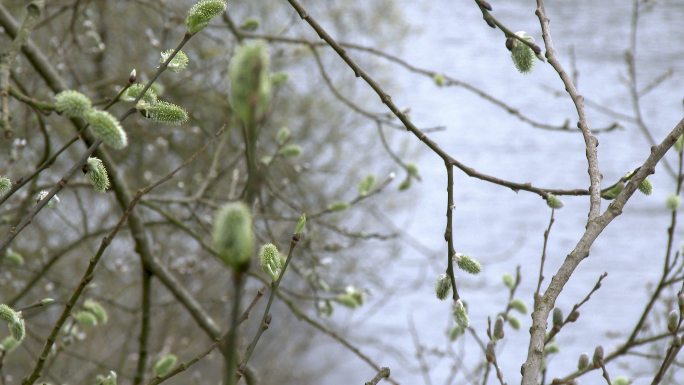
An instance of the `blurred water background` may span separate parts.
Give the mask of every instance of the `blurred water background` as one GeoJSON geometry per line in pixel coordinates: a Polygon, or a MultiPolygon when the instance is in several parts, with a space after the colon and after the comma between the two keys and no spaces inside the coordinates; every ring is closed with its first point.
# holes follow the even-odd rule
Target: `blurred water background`
{"type": "MultiPolygon", "coordinates": [[[[553,132],[533,128],[462,88],[439,88],[428,78],[419,76],[387,62],[378,76],[390,77],[395,83],[387,88],[397,105],[411,108],[411,117],[418,127],[446,126],[446,130],[432,134],[433,139],[460,161],[484,173],[541,187],[587,188],[588,180],[583,138],[579,132],[553,132]]],[[[586,295],[602,272],[610,272],[601,289],[582,310],[580,320],[563,330],[557,339],[561,351],[548,363],[551,375],[565,375],[575,368],[579,353],[590,352],[600,343],[609,351],[623,341],[634,325],[648,296],[647,286],[660,276],[670,215],[663,202],[674,190],[674,181],[660,165],[651,179],[655,187],[652,197],[636,194],[623,212],[600,237],[557,301],[566,312],[586,295]]],[[[356,319],[365,321],[364,328],[349,327],[348,334],[354,340],[375,342],[364,346],[382,365],[391,367],[393,377],[405,385],[423,383],[410,331],[412,321],[422,344],[444,350],[450,305],[434,298],[432,279],[445,268],[446,245],[443,240],[446,203],[446,175],[441,160],[422,146],[418,162],[423,182],[410,189],[411,201],[393,221],[414,238],[437,254],[427,257],[407,243],[393,265],[381,267],[390,281],[413,282],[427,269],[430,278],[420,283],[419,288],[393,296],[389,301],[378,297],[364,311],[349,317],[353,326],[356,319]]],[[[577,116],[558,76],[549,65],[538,62],[532,74],[520,75],[512,64],[501,33],[486,26],[474,2],[437,0],[420,2],[400,1],[411,28],[402,44],[388,49],[415,65],[445,73],[472,83],[539,121],[559,125],[569,118],[573,127],[577,116]]],[[[477,257],[483,264],[483,274],[474,277],[459,273],[462,296],[469,302],[471,322],[484,340],[487,318],[504,309],[507,293],[499,277],[521,265],[522,283],[518,296],[531,307],[539,266],[544,230],[548,224],[550,211],[539,197],[479,181],[455,171],[455,243],[458,251],[477,257]]],[[[633,115],[628,91],[625,52],[628,47],[632,2],[614,1],[549,1],[546,6],[557,53],[566,69],[570,70],[570,50],[574,50],[580,92],[589,100],[625,114],[633,115]]],[[[670,69],[674,76],[642,99],[643,116],[658,142],[681,120],[684,79],[684,46],[679,29],[684,18],[684,4],[680,1],[661,1],[650,11],[641,15],[638,32],[637,71],[640,88],[670,69]]],[[[633,123],[621,120],[625,129],[600,134],[599,159],[605,187],[640,164],[649,154],[649,143],[633,123]]],[[[556,212],[556,221],[551,232],[543,288],[582,234],[588,209],[588,197],[562,197],[566,207],[556,212]]],[[[514,30],[524,30],[542,42],[534,1],[493,1],[495,17],[514,30]]],[[[509,384],[520,381],[520,366],[526,357],[530,315],[519,317],[523,324],[519,331],[508,330],[499,359],[509,384]]],[[[347,358],[320,382],[344,384],[359,381],[358,372],[370,372],[359,360],[347,358]]],[[[630,372],[638,384],[649,382],[654,372],[652,365],[632,365],[629,360],[609,366],[612,376],[630,372]]],[[[433,384],[445,383],[451,361],[437,359],[438,354],[427,353],[433,384]]],[[[592,128],[607,127],[617,119],[588,107],[589,122],[592,128]]],[[[470,337],[463,346],[458,341],[453,347],[467,357],[481,358],[476,343],[470,337]]],[[[583,376],[585,383],[600,383],[599,372],[583,376]]],[[[675,248],[681,248],[681,230],[676,231],[675,248]]],[[[675,164],[676,157],[669,153],[668,162],[675,164]]],[[[467,383],[460,375],[454,383],[467,383]]]]}

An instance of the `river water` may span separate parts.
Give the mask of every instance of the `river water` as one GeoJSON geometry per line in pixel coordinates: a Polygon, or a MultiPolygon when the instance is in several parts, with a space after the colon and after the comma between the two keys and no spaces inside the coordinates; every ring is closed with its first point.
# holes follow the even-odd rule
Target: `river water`
{"type": "MultiPolygon", "coordinates": [[[[589,178],[581,133],[552,132],[533,128],[462,88],[437,88],[433,82],[389,63],[385,66],[400,86],[392,89],[393,100],[402,107],[411,106],[411,118],[420,127],[444,125],[447,129],[430,136],[458,160],[481,172],[542,187],[587,188],[589,178]]],[[[582,310],[582,317],[559,335],[560,352],[549,363],[550,376],[565,375],[575,367],[578,355],[601,344],[610,352],[632,329],[648,296],[646,287],[660,276],[670,215],[663,203],[675,186],[661,165],[652,179],[655,188],[652,196],[635,195],[622,214],[603,233],[556,303],[566,311],[585,296],[603,271],[610,273],[601,289],[582,310]]],[[[550,66],[539,62],[532,74],[520,75],[513,66],[501,33],[486,26],[477,7],[470,0],[422,2],[400,1],[413,28],[403,46],[393,50],[414,65],[442,72],[470,82],[542,122],[560,125],[567,119],[576,122],[574,107],[567,96],[556,97],[564,86],[550,66]]],[[[470,317],[481,338],[485,338],[486,319],[505,307],[507,293],[499,277],[521,265],[522,283],[518,296],[531,307],[531,296],[536,284],[544,230],[548,224],[550,211],[538,196],[481,182],[455,170],[455,242],[457,250],[480,259],[484,273],[474,277],[459,273],[461,294],[470,305],[470,317]]],[[[629,44],[630,1],[604,1],[550,1],[547,5],[555,45],[562,64],[569,69],[571,48],[575,52],[580,91],[587,99],[632,116],[623,55],[629,44]]],[[[413,320],[422,345],[443,349],[451,305],[435,299],[430,278],[409,294],[398,295],[371,316],[362,329],[348,334],[362,342],[371,332],[378,345],[367,349],[379,363],[391,367],[393,377],[404,384],[423,384],[408,324],[413,320]]],[[[681,1],[660,1],[652,11],[643,14],[639,25],[637,61],[640,88],[671,68],[674,76],[643,99],[643,115],[658,142],[683,117],[684,45],[680,36],[684,5],[681,1]]],[[[423,147],[418,162],[423,182],[409,190],[413,201],[394,221],[439,256],[427,259],[407,244],[401,258],[386,271],[391,278],[410,280],[427,265],[431,277],[444,270],[446,248],[442,236],[445,227],[446,175],[440,159],[423,147]]],[[[606,186],[640,164],[649,155],[649,144],[635,125],[623,120],[624,130],[600,134],[599,159],[606,186]]],[[[557,212],[549,243],[544,286],[583,232],[588,208],[588,197],[564,198],[565,207],[557,212]]],[[[508,330],[499,357],[508,384],[520,382],[520,366],[526,355],[531,319],[523,315],[521,331],[508,330]]],[[[514,30],[525,30],[541,44],[541,35],[533,1],[493,2],[495,16],[514,30]]],[[[349,374],[370,372],[364,364],[352,359],[323,379],[323,383],[349,383],[360,379],[349,374]]],[[[647,363],[626,368],[627,363],[608,365],[612,376],[637,372],[636,383],[649,383],[654,370],[647,363]]],[[[451,363],[428,353],[433,383],[444,383],[451,363]]],[[[589,123],[593,128],[609,126],[616,119],[588,108],[589,123]]],[[[467,364],[482,357],[471,337],[464,345],[454,344],[456,350],[464,349],[467,364]]],[[[591,373],[583,381],[600,384],[600,374],[591,373]]],[[[676,231],[675,248],[681,248],[681,231],[676,231]]],[[[673,165],[676,159],[671,153],[668,159],[673,165]]],[[[454,383],[466,383],[461,376],[454,383]]]]}

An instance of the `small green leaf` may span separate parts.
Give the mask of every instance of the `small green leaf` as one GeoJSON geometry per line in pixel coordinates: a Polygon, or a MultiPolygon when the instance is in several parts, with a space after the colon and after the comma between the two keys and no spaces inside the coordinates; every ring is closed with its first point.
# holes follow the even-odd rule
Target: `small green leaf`
{"type": "Polygon", "coordinates": [[[358,186],[358,193],[360,196],[364,196],[368,194],[374,186],[375,182],[375,176],[371,174],[369,174],[363,179],[361,181],[358,186]]]}
{"type": "Polygon", "coordinates": [[[306,215],[304,212],[300,217],[297,224],[295,228],[294,234],[301,234],[305,230],[306,220],[306,215]]]}

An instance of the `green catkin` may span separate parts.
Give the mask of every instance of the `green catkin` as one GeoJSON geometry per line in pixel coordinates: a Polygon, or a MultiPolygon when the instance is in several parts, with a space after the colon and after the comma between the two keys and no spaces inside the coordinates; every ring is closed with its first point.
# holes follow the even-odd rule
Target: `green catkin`
{"type": "Polygon", "coordinates": [[[149,105],[142,106],[145,112],[145,117],[159,123],[166,123],[176,125],[181,125],[188,121],[188,114],[182,107],[165,101],[157,101],[156,103],[149,105]]]}
{"type": "Polygon", "coordinates": [[[639,191],[643,193],[645,195],[651,195],[653,191],[653,186],[651,182],[648,178],[645,178],[639,185],[638,187],[639,191]]]}
{"type": "Polygon", "coordinates": [[[547,194],[546,201],[548,206],[553,209],[559,209],[563,207],[563,202],[554,195],[552,194],[547,194]]]}
{"type": "Polygon", "coordinates": [[[668,196],[666,200],[666,206],[669,210],[673,211],[677,211],[680,205],[681,201],[680,197],[675,194],[671,194],[673,195],[668,196]]]}
{"type": "Polygon", "coordinates": [[[233,202],[225,205],[219,210],[214,221],[213,236],[213,245],[215,250],[226,265],[234,269],[241,268],[248,264],[252,254],[254,245],[254,239],[252,227],[252,219],[250,211],[244,203],[240,202],[233,202]]]}
{"type": "Polygon", "coordinates": [[[435,283],[435,292],[436,296],[439,300],[443,300],[447,298],[451,291],[452,287],[451,278],[446,274],[444,273],[439,275],[435,283]]]}
{"type": "Polygon", "coordinates": [[[104,307],[100,303],[96,301],[91,299],[87,299],[83,305],[83,309],[92,313],[100,324],[106,324],[108,320],[108,314],[104,307]]]}
{"type": "Polygon", "coordinates": [[[188,33],[194,34],[205,28],[213,18],[217,16],[226,10],[227,5],[225,0],[201,0],[189,9],[185,22],[188,33]]]}
{"type": "Polygon", "coordinates": [[[515,317],[509,314],[508,316],[507,314],[506,320],[513,329],[518,330],[520,329],[521,325],[519,320],[515,317]]]}
{"type": "Polygon", "coordinates": [[[517,311],[522,314],[527,314],[528,310],[527,306],[526,305],[522,300],[518,299],[513,299],[510,303],[511,308],[517,311]]]}
{"type": "Polygon", "coordinates": [[[162,377],[166,375],[171,372],[171,371],[175,366],[178,360],[176,356],[172,354],[167,354],[159,359],[154,366],[154,373],[156,377],[162,377]]]}
{"type": "Polygon", "coordinates": [[[465,308],[463,302],[459,299],[454,303],[453,310],[453,314],[457,325],[466,330],[469,326],[469,319],[465,308]]]}
{"type": "Polygon", "coordinates": [[[357,188],[358,194],[358,195],[363,196],[368,195],[372,188],[374,187],[375,183],[375,176],[371,174],[369,174],[363,179],[359,183],[357,188]]]}
{"type": "Polygon", "coordinates": [[[77,312],[73,315],[74,320],[80,325],[88,327],[95,327],[98,323],[97,317],[93,313],[89,311],[84,310],[77,312]]]}
{"type": "Polygon", "coordinates": [[[269,69],[270,58],[269,58],[267,45],[262,40],[253,43],[239,46],[230,61],[228,71],[231,86],[230,103],[235,114],[248,129],[267,112],[271,100],[272,86],[269,69]]]}
{"type": "MultiPolygon", "coordinates": [[[[535,60],[535,53],[530,47],[516,39],[512,43],[511,53],[512,59],[517,70],[522,73],[529,73],[533,68],[535,60]]],[[[521,31],[516,33],[516,35],[533,44],[535,39],[525,33],[525,32],[521,31]]]]}
{"type": "Polygon", "coordinates": [[[10,336],[6,336],[0,343],[0,351],[2,351],[8,353],[12,352],[20,343],[20,341],[17,341],[14,337],[10,336]]]}
{"type": "Polygon", "coordinates": [[[620,181],[614,185],[604,192],[602,193],[601,197],[608,200],[612,200],[615,199],[618,195],[624,188],[624,182],[620,181]]]}
{"type": "Polygon", "coordinates": [[[95,157],[89,157],[87,161],[86,176],[95,190],[99,192],[104,192],[110,187],[110,183],[107,171],[102,161],[95,157]]]}
{"type": "MultiPolygon", "coordinates": [[[[122,100],[129,102],[135,101],[135,100],[142,92],[145,86],[144,84],[140,83],[135,83],[128,88],[121,97],[122,100]]],[[[157,102],[158,98],[156,92],[150,87],[145,93],[141,100],[148,105],[151,105],[157,102]]]]}
{"type": "Polygon", "coordinates": [[[107,111],[92,110],[86,114],[85,119],[90,125],[94,135],[106,145],[114,149],[122,149],[126,147],[128,143],[127,135],[116,118],[107,111]]]}
{"type": "Polygon", "coordinates": [[[2,195],[11,189],[12,185],[11,181],[8,177],[0,176],[0,195],[2,195]]]}
{"type": "Polygon", "coordinates": [[[68,117],[74,117],[83,118],[92,107],[92,104],[89,98],[80,92],[71,90],[66,90],[55,95],[55,107],[58,112],[68,117]]]}
{"type": "Polygon", "coordinates": [[[502,277],[502,281],[505,285],[507,287],[510,289],[512,289],[513,288],[515,284],[515,280],[511,274],[509,273],[504,273],[502,277]]]}
{"type": "Polygon", "coordinates": [[[25,335],[25,325],[24,320],[20,313],[18,313],[19,317],[17,322],[9,324],[9,328],[11,336],[16,340],[18,341],[22,341],[24,339],[25,335]]]}
{"type": "MultiPolygon", "coordinates": [[[[184,52],[179,50],[170,62],[168,63],[167,68],[172,71],[177,73],[182,71],[186,69],[189,62],[189,58],[184,52]]],[[[175,50],[168,50],[166,51],[162,51],[161,54],[160,63],[165,63],[174,51],[175,50]]]]}
{"type": "Polygon", "coordinates": [[[302,154],[302,150],[300,146],[295,144],[291,144],[284,147],[279,150],[279,154],[285,157],[296,157],[302,154]]]}
{"type": "Polygon", "coordinates": [[[471,274],[479,274],[481,271],[481,266],[479,262],[473,258],[463,254],[457,253],[454,257],[456,261],[459,268],[471,274]]]}
{"type": "Polygon", "coordinates": [[[579,358],[578,360],[578,364],[577,366],[578,370],[582,371],[586,370],[589,366],[589,357],[587,353],[582,353],[579,358]]]}
{"type": "Polygon", "coordinates": [[[349,207],[349,203],[340,201],[339,202],[335,202],[331,204],[328,208],[330,211],[337,212],[343,211],[348,209],[349,207]]]}
{"type": "Polygon", "coordinates": [[[9,247],[6,251],[5,256],[5,260],[9,262],[11,264],[15,266],[21,266],[24,264],[24,260],[23,256],[19,253],[10,248],[9,247]]]}
{"type": "Polygon", "coordinates": [[[269,275],[274,281],[279,277],[282,267],[281,259],[280,254],[276,246],[270,243],[263,246],[260,251],[260,265],[263,271],[269,275]]]}

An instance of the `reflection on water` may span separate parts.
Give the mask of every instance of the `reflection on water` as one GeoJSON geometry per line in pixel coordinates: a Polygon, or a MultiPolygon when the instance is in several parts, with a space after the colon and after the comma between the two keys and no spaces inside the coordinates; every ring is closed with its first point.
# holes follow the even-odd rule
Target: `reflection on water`
{"type": "MultiPolygon", "coordinates": [[[[445,125],[448,130],[433,134],[433,138],[456,158],[482,172],[543,187],[581,188],[589,186],[583,140],[579,133],[558,133],[535,129],[461,88],[437,88],[432,81],[388,64],[404,88],[392,97],[399,106],[411,106],[413,122],[422,127],[445,125]]],[[[586,295],[602,272],[610,272],[602,288],[583,309],[580,319],[557,338],[561,351],[548,365],[552,374],[562,375],[573,369],[581,352],[590,352],[600,343],[609,351],[619,343],[636,320],[642,303],[647,299],[646,284],[655,280],[661,271],[669,216],[663,203],[675,186],[660,166],[652,178],[655,188],[653,196],[636,195],[618,219],[612,223],[595,244],[588,259],[582,263],[557,302],[566,312],[586,295]]],[[[559,125],[576,116],[569,98],[555,95],[564,88],[552,67],[539,63],[530,75],[521,75],[514,69],[500,33],[487,27],[472,1],[402,2],[417,32],[410,35],[400,55],[416,65],[443,72],[476,85],[540,121],[559,125]]],[[[519,295],[531,308],[531,294],[536,283],[543,235],[550,213],[544,202],[534,195],[480,182],[456,172],[455,240],[458,250],[480,258],[485,274],[475,277],[461,276],[462,294],[470,305],[471,320],[483,339],[487,316],[494,315],[505,306],[507,293],[499,278],[521,264],[523,280],[519,295]]],[[[575,51],[580,91],[590,100],[630,115],[631,107],[625,79],[624,53],[629,43],[630,1],[554,1],[547,4],[554,41],[562,63],[569,66],[571,49],[575,51]]],[[[679,37],[684,7],[679,1],[661,1],[655,9],[642,17],[638,37],[638,77],[642,87],[669,69],[675,70],[671,79],[643,99],[643,114],[656,138],[662,138],[682,117],[682,93],[684,82],[684,45],[679,37]]],[[[407,320],[413,318],[422,343],[442,349],[451,307],[434,299],[431,279],[410,295],[397,296],[369,321],[371,326],[351,335],[362,339],[371,329],[375,338],[404,352],[404,360],[381,346],[367,348],[381,364],[391,366],[393,377],[405,384],[422,383],[407,320]]],[[[445,222],[446,183],[443,163],[426,149],[419,161],[423,182],[411,190],[418,209],[394,219],[429,247],[439,253],[439,260],[429,261],[409,247],[388,275],[398,278],[414,278],[417,264],[430,264],[430,274],[436,276],[443,268],[445,247],[442,236],[445,222]]],[[[600,135],[599,159],[606,186],[634,168],[649,154],[649,145],[635,126],[624,121],[625,130],[600,135]]],[[[545,284],[583,232],[589,198],[563,198],[566,207],[557,212],[549,244],[545,284]]],[[[517,383],[527,349],[529,316],[522,316],[521,331],[508,331],[500,358],[508,383],[517,383]]],[[[495,16],[515,30],[524,30],[542,42],[532,1],[494,2],[495,16]]],[[[443,383],[450,363],[428,354],[428,360],[440,364],[432,371],[435,383],[443,383]]],[[[613,117],[588,109],[591,127],[605,127],[616,121],[613,117]]],[[[331,374],[330,382],[347,383],[349,372],[342,371],[331,374]]],[[[472,338],[464,349],[466,356],[480,357],[472,338]]],[[[612,376],[626,371],[619,365],[612,364],[612,376]]],[[[361,364],[355,360],[343,368],[359,368],[361,364]]],[[[599,381],[598,375],[591,374],[586,381],[599,381]]]]}

